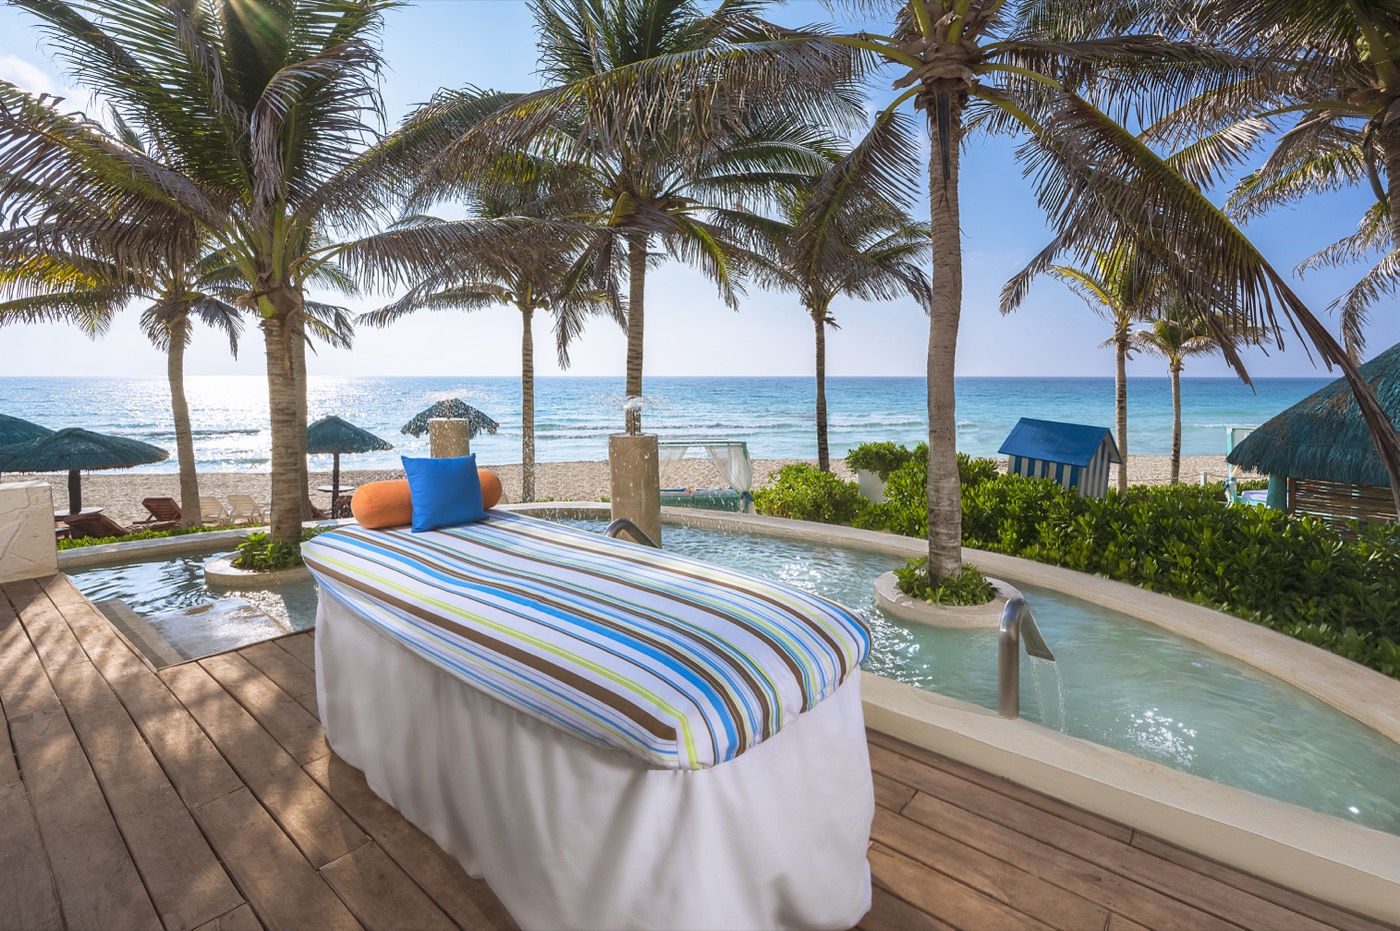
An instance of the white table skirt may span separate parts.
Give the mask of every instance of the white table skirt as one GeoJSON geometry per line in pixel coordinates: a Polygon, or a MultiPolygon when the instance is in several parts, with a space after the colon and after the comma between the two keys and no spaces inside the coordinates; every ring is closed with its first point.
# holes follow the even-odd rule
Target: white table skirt
{"type": "Polygon", "coordinates": [[[718,767],[695,771],[650,769],[636,757],[590,744],[504,705],[424,661],[363,624],[341,603],[323,595],[318,606],[316,648],[318,699],[329,746],[363,772],[371,788],[490,886],[522,928],[831,928],[852,928],[870,907],[870,880],[866,852],[875,807],[857,673],[825,701],[761,745],[718,767]]]}

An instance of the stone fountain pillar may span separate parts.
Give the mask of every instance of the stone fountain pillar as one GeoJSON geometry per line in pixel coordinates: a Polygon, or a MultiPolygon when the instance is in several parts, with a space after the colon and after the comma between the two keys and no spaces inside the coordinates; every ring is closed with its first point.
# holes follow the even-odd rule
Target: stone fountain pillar
{"type": "Polygon", "coordinates": [[[51,486],[44,482],[27,481],[0,484],[0,583],[52,575],[58,571],[51,486]]]}
{"type": "Polygon", "coordinates": [[[456,457],[464,457],[470,454],[469,441],[469,422],[464,419],[434,418],[429,420],[430,453],[433,458],[456,457]]]}
{"type": "Polygon", "coordinates": [[[611,434],[609,438],[609,459],[611,479],[611,519],[629,518],[658,545],[662,543],[661,530],[658,438],[653,434],[611,434]]]}

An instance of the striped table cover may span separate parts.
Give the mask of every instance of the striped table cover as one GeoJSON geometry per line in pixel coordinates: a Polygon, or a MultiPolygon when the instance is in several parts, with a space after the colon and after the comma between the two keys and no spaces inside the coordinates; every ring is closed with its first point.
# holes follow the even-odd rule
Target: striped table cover
{"type": "Polygon", "coordinates": [[[365,622],[445,671],[511,706],[585,739],[632,753],[657,768],[696,769],[723,763],[761,742],[835,692],[868,653],[870,635],[858,618],[835,603],[788,586],[685,557],[506,512],[490,511],[483,521],[423,534],[348,526],[306,542],[302,550],[323,595],[341,601],[365,622]]]}

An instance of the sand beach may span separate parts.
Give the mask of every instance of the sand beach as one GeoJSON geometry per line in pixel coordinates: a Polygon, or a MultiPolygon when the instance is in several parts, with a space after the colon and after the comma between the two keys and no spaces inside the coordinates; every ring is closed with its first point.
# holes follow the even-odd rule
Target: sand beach
{"type": "MultiPolygon", "coordinates": [[[[116,521],[127,524],[147,516],[141,502],[144,497],[179,496],[178,475],[168,473],[94,472],[83,474],[83,499],[85,506],[100,506],[116,521]]],[[[543,462],[536,466],[536,500],[597,501],[609,494],[608,463],[601,461],[543,462]]],[[[270,499],[270,481],[268,472],[201,472],[200,481],[201,494],[223,498],[232,493],[248,494],[265,507],[270,499]]],[[[1170,458],[1165,456],[1129,456],[1129,481],[1139,484],[1166,484],[1170,475],[1170,458]]],[[[680,463],[674,476],[668,476],[668,484],[709,487],[722,483],[707,460],[695,459],[680,463]]],[[[1195,484],[1204,470],[1213,481],[1223,479],[1227,467],[1223,456],[1187,456],[1182,458],[1181,480],[1195,484]]],[[[520,500],[521,464],[483,464],[500,474],[507,501],[520,500]]],[[[400,470],[342,470],[341,479],[346,486],[403,476],[400,470]]],[[[773,472],[788,464],[815,460],[791,459],[754,459],[754,488],[762,487],[773,472]]],[[[51,483],[56,509],[67,503],[66,475],[10,475],[9,480],[39,479],[51,483]]],[[[843,460],[833,460],[833,470],[844,479],[854,479],[843,460]]],[[[312,488],[331,482],[329,472],[311,472],[312,488]]],[[[329,495],[313,490],[312,500],[322,507],[329,503],[329,495]]]]}

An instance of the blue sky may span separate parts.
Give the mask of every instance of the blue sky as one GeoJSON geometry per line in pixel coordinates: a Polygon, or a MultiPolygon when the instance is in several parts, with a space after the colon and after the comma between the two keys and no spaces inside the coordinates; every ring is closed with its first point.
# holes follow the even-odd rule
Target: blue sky
{"type": "MultiPolygon", "coordinates": [[[[1107,335],[1106,325],[1060,284],[1039,282],[1021,310],[1006,318],[997,311],[999,289],[1051,236],[1007,139],[974,140],[963,158],[962,190],[965,292],[957,371],[965,375],[1109,375],[1113,353],[1097,347],[1107,335]]],[[[738,314],[724,307],[705,278],[673,261],[648,277],[647,374],[704,375],[757,374],[806,375],[812,372],[811,323],[790,295],[750,289],[738,314]]],[[[391,125],[442,86],[474,85],[507,90],[538,88],[532,16],[520,0],[421,0],[388,14],[383,43],[389,68],[383,87],[391,125]]],[[[517,375],[520,320],[516,311],[503,307],[484,311],[422,313],[385,331],[362,329],[351,352],[323,349],[309,361],[313,375],[517,375]]],[[[137,332],[135,311],[127,311],[106,337],[95,343],[64,326],[0,327],[0,375],[163,375],[164,359],[137,332]]],[[[834,375],[920,375],[925,367],[927,320],[911,301],[886,303],[841,302],[833,309],[842,328],[828,338],[828,372],[834,375]]],[[[1246,229],[1274,266],[1286,271],[1319,248],[1354,230],[1369,196],[1359,189],[1278,210],[1246,229]]],[[[32,21],[10,8],[0,8],[0,77],[35,91],[68,94],[61,71],[39,47],[32,21]]],[[[573,375],[621,375],[626,341],[615,324],[598,320],[573,348],[573,375]]],[[[237,361],[213,334],[198,334],[187,357],[190,374],[259,374],[262,370],[261,339],[251,332],[237,361]]],[[[1285,351],[1248,355],[1251,374],[1264,377],[1319,375],[1296,336],[1287,331],[1285,351]]],[[[1311,274],[1295,288],[1319,312],[1363,272],[1360,267],[1311,274]]],[[[1400,322],[1392,303],[1377,308],[1369,336],[1371,353],[1400,341],[1400,322]]],[[[774,17],[791,24],[822,21],[828,14],[817,0],[797,0],[777,10],[774,17]]],[[[538,373],[558,372],[542,321],[536,320],[538,373]]],[[[1228,375],[1218,359],[1194,359],[1186,375],[1228,375]]],[[[1148,357],[1131,362],[1131,374],[1148,376],[1165,374],[1162,361],[1148,357]]],[[[372,309],[380,300],[359,301],[356,309],[372,309]]],[[[68,93],[71,105],[81,107],[82,94],[68,93]]]]}

